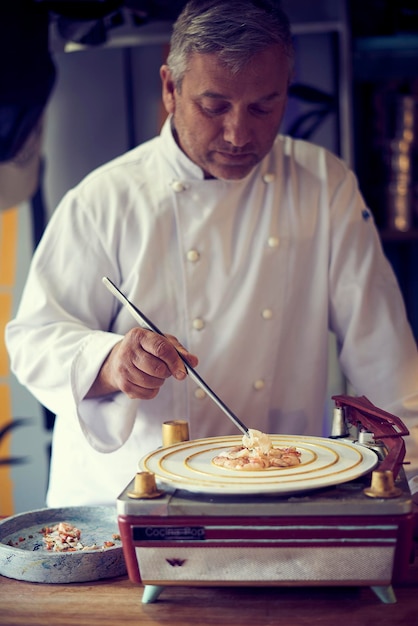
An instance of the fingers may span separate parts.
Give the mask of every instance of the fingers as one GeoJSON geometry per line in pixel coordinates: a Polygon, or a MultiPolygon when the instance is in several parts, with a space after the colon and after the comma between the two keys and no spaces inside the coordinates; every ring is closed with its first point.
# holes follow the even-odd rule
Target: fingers
{"type": "Polygon", "coordinates": [[[132,361],[137,368],[144,373],[159,379],[164,379],[172,375],[186,376],[186,369],[171,342],[164,337],[153,332],[140,329],[133,329],[132,333],[133,337],[132,348],[133,352],[132,357],[132,361]]]}
{"type": "Polygon", "coordinates": [[[198,357],[192,354],[181,344],[178,342],[177,338],[171,335],[165,335],[165,336],[175,348],[177,352],[179,352],[182,356],[187,362],[189,366],[195,368],[198,364],[198,357]]]}
{"type": "Polygon", "coordinates": [[[131,398],[150,399],[155,397],[166,379],[171,376],[183,381],[187,374],[186,368],[177,351],[177,349],[192,367],[197,364],[197,357],[190,354],[173,336],[165,337],[141,328],[135,328],[128,332],[113,352],[111,368],[115,386],[131,398]]]}

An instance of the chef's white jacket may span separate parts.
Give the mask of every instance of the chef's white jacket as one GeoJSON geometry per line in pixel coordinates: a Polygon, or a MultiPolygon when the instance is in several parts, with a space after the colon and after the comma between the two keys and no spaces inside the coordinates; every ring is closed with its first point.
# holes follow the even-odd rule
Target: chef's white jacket
{"type": "Polygon", "coordinates": [[[337,335],[341,368],[357,394],[367,396],[372,403],[401,417],[413,432],[418,431],[418,356],[397,283],[382,250],[373,220],[360,195],[354,175],[339,159],[320,147],[279,135],[272,150],[246,178],[236,181],[204,180],[202,171],[181,152],[173,139],[168,119],[160,136],[99,168],[66,195],[52,217],[34,257],[16,318],[7,325],[7,342],[12,368],[20,381],[56,415],[48,501],[49,506],[112,503],[136,473],[139,459],[161,445],[161,424],[168,419],[187,419],[192,438],[241,433],[189,377],[181,382],[168,378],[155,400],[134,401],[119,393],[97,399],[84,399],[110,349],[136,322],[102,284],[102,276],[108,276],[162,331],[175,335],[200,361],[197,371],[246,425],[269,433],[323,435],[323,417],[326,398],[329,329],[337,335]]]}

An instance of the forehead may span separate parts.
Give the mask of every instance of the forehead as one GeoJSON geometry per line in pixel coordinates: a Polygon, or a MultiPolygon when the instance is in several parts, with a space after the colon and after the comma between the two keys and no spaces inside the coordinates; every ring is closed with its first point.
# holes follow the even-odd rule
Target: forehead
{"type": "Polygon", "coordinates": [[[220,58],[218,53],[205,54],[197,53],[190,54],[188,65],[182,84],[182,90],[188,91],[190,95],[204,95],[208,93],[227,96],[247,95],[263,97],[274,91],[282,95],[286,92],[289,80],[289,60],[280,46],[274,44],[257,53],[239,71],[234,73],[220,58]]]}

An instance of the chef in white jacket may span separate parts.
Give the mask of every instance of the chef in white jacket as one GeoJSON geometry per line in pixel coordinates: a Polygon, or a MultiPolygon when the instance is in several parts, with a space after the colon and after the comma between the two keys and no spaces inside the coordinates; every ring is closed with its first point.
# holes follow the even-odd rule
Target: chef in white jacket
{"type": "Polygon", "coordinates": [[[7,326],[7,342],[12,368],[21,382],[56,415],[47,503],[51,506],[113,503],[136,471],[139,458],[160,446],[162,421],[186,418],[193,438],[239,433],[234,425],[188,376],[173,343],[243,422],[264,432],[322,436],[327,385],[328,331],[336,333],[341,367],[357,394],[403,419],[412,433],[408,440],[411,477],[417,469],[418,393],[418,355],[397,283],[383,252],[373,220],[358,189],[356,179],[343,162],[322,148],[278,134],[292,70],[292,46],[287,20],[273,2],[191,0],[174,27],[170,57],[161,70],[164,102],[169,115],[160,136],[99,168],[66,195],[52,217],[34,257],[17,315],[7,326]],[[139,328],[128,313],[102,284],[102,276],[108,276],[170,339],[139,328]]]}

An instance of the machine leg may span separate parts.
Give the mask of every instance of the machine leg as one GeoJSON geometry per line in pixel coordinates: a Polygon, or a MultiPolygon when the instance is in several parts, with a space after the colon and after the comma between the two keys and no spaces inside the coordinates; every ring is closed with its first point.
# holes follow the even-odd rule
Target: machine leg
{"type": "Polygon", "coordinates": [[[371,588],[376,595],[383,603],[388,604],[392,604],[397,602],[397,600],[393,589],[391,585],[386,586],[371,586],[371,588]]]}
{"type": "Polygon", "coordinates": [[[143,593],[142,602],[143,603],[145,604],[154,602],[159,596],[164,589],[164,587],[163,586],[151,585],[145,585],[143,593]]]}

